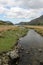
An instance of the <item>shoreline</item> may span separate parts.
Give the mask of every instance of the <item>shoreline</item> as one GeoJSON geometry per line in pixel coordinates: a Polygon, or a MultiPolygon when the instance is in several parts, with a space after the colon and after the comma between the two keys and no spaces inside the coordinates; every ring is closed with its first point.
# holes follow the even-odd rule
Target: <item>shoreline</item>
{"type": "Polygon", "coordinates": [[[21,48],[21,45],[18,45],[18,42],[20,38],[25,36],[26,35],[28,31],[27,29],[27,32],[24,32],[26,33],[19,38],[17,40],[15,44],[11,49],[12,50],[2,52],[1,54],[0,52],[0,65],[12,65],[14,62],[14,64],[18,64],[18,61],[20,57],[19,53],[21,48]]]}
{"type": "Polygon", "coordinates": [[[10,65],[14,63],[15,65],[16,63],[20,57],[19,54],[19,52],[21,48],[21,46],[18,46],[18,43],[12,50],[7,52],[7,51],[0,54],[0,65],[10,65]]]}

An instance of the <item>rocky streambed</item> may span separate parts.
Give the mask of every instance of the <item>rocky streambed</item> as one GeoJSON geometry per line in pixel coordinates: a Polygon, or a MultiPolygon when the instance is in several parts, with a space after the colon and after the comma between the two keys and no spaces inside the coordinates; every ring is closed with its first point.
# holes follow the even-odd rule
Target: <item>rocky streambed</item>
{"type": "Polygon", "coordinates": [[[21,45],[16,44],[18,45],[14,46],[16,47],[11,50],[7,52],[0,53],[0,65],[17,65],[18,64],[19,56],[20,58],[19,54],[21,47],[21,45]]]}

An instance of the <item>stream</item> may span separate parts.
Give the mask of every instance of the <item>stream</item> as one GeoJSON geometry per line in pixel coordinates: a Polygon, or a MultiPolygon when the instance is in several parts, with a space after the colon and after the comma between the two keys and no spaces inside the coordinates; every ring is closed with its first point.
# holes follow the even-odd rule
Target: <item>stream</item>
{"type": "Polygon", "coordinates": [[[31,29],[30,29],[27,34],[27,35],[21,38],[20,37],[19,43],[22,47],[22,51],[20,53],[20,57],[18,65],[43,65],[43,37],[39,34],[33,30],[31,29]]]}

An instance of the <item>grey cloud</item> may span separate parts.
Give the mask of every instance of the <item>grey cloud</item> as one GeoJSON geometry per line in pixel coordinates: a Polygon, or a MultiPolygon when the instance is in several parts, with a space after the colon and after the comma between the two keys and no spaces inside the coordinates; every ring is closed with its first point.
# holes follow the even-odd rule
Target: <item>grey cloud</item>
{"type": "Polygon", "coordinates": [[[26,8],[33,8],[31,9],[38,8],[43,8],[43,0],[16,0],[16,2],[19,1],[17,2],[21,1],[22,2],[19,6],[26,8]]]}
{"type": "Polygon", "coordinates": [[[4,14],[7,16],[5,17],[12,18],[27,18],[31,19],[35,18],[39,16],[43,13],[43,0],[0,0],[0,13],[3,13],[5,11],[5,13],[4,14]],[[24,9],[25,8],[27,9],[24,9]]]}

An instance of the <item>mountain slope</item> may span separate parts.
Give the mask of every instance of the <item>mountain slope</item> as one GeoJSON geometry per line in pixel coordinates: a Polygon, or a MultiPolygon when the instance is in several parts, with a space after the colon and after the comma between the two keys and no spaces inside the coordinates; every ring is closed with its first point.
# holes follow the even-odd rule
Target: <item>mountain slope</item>
{"type": "Polygon", "coordinates": [[[40,17],[30,21],[31,22],[22,22],[18,24],[21,25],[43,25],[43,15],[41,16],[40,17]]]}
{"type": "Polygon", "coordinates": [[[28,23],[28,24],[33,25],[43,25],[43,15],[41,16],[40,17],[33,20],[28,23]]]}
{"type": "Polygon", "coordinates": [[[0,20],[0,25],[12,25],[14,24],[9,21],[4,21],[0,20]]]}

